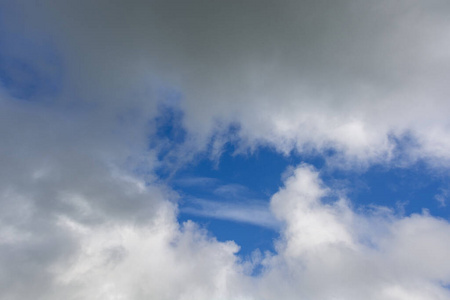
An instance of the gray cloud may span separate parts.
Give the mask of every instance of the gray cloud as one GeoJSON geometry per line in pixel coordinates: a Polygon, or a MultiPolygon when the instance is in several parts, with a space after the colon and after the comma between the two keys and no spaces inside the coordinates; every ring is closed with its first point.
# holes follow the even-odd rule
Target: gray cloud
{"type": "Polygon", "coordinates": [[[345,158],[361,163],[392,160],[401,148],[408,159],[448,160],[448,95],[447,80],[449,72],[447,35],[449,6],[446,1],[336,1],[332,3],[321,1],[243,1],[224,2],[184,1],[135,1],[114,1],[47,1],[26,5],[23,14],[32,25],[51,36],[64,57],[68,73],[67,90],[89,99],[106,103],[110,109],[137,107],[152,114],[160,86],[177,89],[184,95],[181,107],[185,114],[184,124],[198,145],[204,146],[210,136],[233,122],[240,124],[242,145],[252,147],[261,143],[270,143],[283,152],[335,149],[345,158]],[[398,147],[398,142],[406,136],[412,138],[418,147],[398,147]]]}
{"type": "Polygon", "coordinates": [[[220,243],[190,222],[180,226],[176,221],[176,194],[157,180],[154,171],[161,163],[147,141],[155,129],[149,124],[165,89],[178,90],[183,96],[179,104],[189,136],[179,153],[207,149],[213,135],[218,136],[217,148],[226,141],[229,124],[238,124],[240,145],[253,149],[261,144],[273,144],[280,152],[337,150],[335,164],[387,162],[397,155],[447,165],[450,151],[448,85],[449,63],[449,4],[445,1],[306,1],[118,1],[2,1],[1,58],[2,72],[15,73],[11,78],[1,77],[0,98],[0,299],[145,299],[319,299],[449,299],[450,268],[447,257],[450,232],[449,222],[424,214],[402,218],[382,211],[367,215],[356,214],[344,199],[326,205],[320,199],[328,192],[316,170],[302,165],[286,178],[285,187],[272,197],[272,212],[286,225],[277,246],[278,254],[262,256],[263,274],[251,278],[251,263],[237,260],[238,245],[232,242],[220,243]],[[32,86],[51,83],[39,91],[32,86]],[[28,92],[18,96],[17,87],[28,92]]]}

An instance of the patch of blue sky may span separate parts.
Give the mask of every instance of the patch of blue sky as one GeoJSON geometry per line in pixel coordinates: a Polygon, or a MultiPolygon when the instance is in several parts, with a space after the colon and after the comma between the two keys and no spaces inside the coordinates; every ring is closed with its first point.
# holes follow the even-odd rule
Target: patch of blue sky
{"type": "Polygon", "coordinates": [[[22,99],[28,99],[35,94],[38,89],[40,85],[39,74],[38,76],[37,70],[30,65],[22,61],[12,58],[0,57],[0,81],[2,85],[9,93],[12,97],[22,99]]]}
{"type": "MultiPolygon", "coordinates": [[[[318,170],[325,185],[338,192],[322,200],[335,201],[340,196],[345,196],[350,200],[355,210],[361,213],[370,212],[372,207],[377,206],[387,207],[396,215],[406,216],[426,210],[433,216],[450,219],[450,176],[445,172],[437,172],[422,161],[403,166],[399,163],[373,165],[367,169],[343,169],[327,167],[326,158],[337,154],[332,148],[324,153],[315,153],[303,155],[293,152],[289,155],[284,155],[267,146],[262,146],[251,152],[242,152],[239,146],[239,140],[235,138],[239,129],[238,125],[230,127],[228,142],[224,145],[219,158],[211,156],[212,147],[170,175],[162,169],[158,174],[181,195],[180,204],[179,222],[192,220],[206,228],[220,241],[233,240],[241,247],[239,254],[243,257],[250,257],[254,250],[275,252],[274,242],[279,236],[279,225],[270,213],[269,203],[271,196],[283,186],[284,175],[288,169],[304,163],[314,166],[318,170]]],[[[175,92],[166,94],[168,101],[160,105],[159,114],[155,121],[157,126],[154,145],[160,147],[160,160],[167,159],[173,149],[183,145],[187,134],[183,127],[183,112],[176,106],[181,95],[175,92]]],[[[399,152],[405,147],[409,147],[413,141],[407,137],[395,141],[399,152]]]]}
{"type": "Polygon", "coordinates": [[[61,65],[56,59],[48,60],[38,56],[30,58],[16,57],[2,53],[0,45],[0,85],[12,98],[29,101],[36,100],[49,99],[46,97],[54,96],[59,92],[62,87],[62,69],[61,65]]]}
{"type": "Polygon", "coordinates": [[[182,126],[182,120],[183,114],[181,110],[175,107],[165,105],[161,104],[158,108],[159,112],[158,116],[155,120],[157,126],[156,135],[159,139],[163,139],[169,141],[172,145],[184,143],[186,136],[186,132],[182,126]]]}
{"type": "MultiPolygon", "coordinates": [[[[252,206],[257,201],[268,203],[272,195],[282,187],[282,176],[287,168],[304,162],[315,166],[321,173],[321,177],[325,184],[334,190],[341,191],[351,202],[356,211],[364,213],[374,206],[382,206],[391,209],[395,214],[406,216],[426,210],[431,214],[449,220],[449,210],[447,204],[449,176],[442,174],[436,174],[424,163],[417,163],[411,166],[390,168],[378,164],[364,171],[326,169],[322,155],[303,157],[296,155],[284,156],[266,147],[261,148],[252,154],[235,154],[233,145],[227,145],[217,165],[206,156],[202,159],[177,173],[171,184],[183,196],[180,205],[180,222],[190,219],[203,225],[220,240],[233,240],[241,246],[240,255],[248,256],[256,249],[263,251],[275,251],[273,241],[278,238],[277,226],[265,226],[263,221],[252,222],[251,218],[246,220],[235,216],[225,211],[221,214],[214,211],[223,208],[224,211],[230,207],[223,205],[199,205],[198,199],[205,201],[231,203],[230,206],[236,205],[236,209],[243,209],[247,204],[250,216],[252,206]],[[209,212],[201,212],[202,209],[209,209],[209,212]]],[[[333,195],[323,201],[335,201],[338,195],[333,195]]]]}
{"type": "Polygon", "coordinates": [[[205,154],[203,158],[179,171],[172,181],[172,186],[181,194],[179,222],[183,222],[190,219],[204,226],[220,241],[233,240],[241,247],[238,255],[248,259],[255,250],[275,252],[274,241],[279,238],[279,229],[281,225],[270,212],[269,204],[271,196],[279,190],[283,183],[281,176],[289,165],[295,165],[299,163],[298,158],[284,156],[267,147],[262,147],[253,153],[235,154],[237,145],[227,143],[218,163],[205,154]]]}
{"type": "Polygon", "coordinates": [[[344,174],[340,174],[340,178],[346,181],[350,189],[348,189],[348,196],[356,207],[363,208],[370,205],[383,206],[393,209],[398,214],[407,216],[416,213],[420,213],[426,209],[431,215],[447,219],[450,219],[450,210],[446,203],[450,200],[448,193],[450,185],[450,175],[445,173],[435,172],[424,162],[418,162],[413,165],[408,167],[403,167],[389,168],[382,166],[374,166],[362,174],[350,173],[344,174]]]}
{"type": "MultiPolygon", "coordinates": [[[[50,37],[36,34],[33,38],[17,30],[0,30],[0,87],[9,94],[12,98],[22,100],[31,101],[47,99],[51,96],[55,96],[62,89],[63,77],[63,61],[56,48],[52,43],[50,37]]],[[[0,18],[4,17],[5,11],[0,14],[0,18]]]]}
{"type": "MultiPolygon", "coordinates": [[[[208,153],[204,153],[177,171],[173,176],[169,176],[170,171],[163,167],[156,171],[161,180],[166,180],[181,196],[179,222],[192,220],[206,228],[220,241],[233,240],[241,247],[240,255],[249,256],[253,250],[258,249],[274,251],[273,241],[278,237],[277,225],[274,220],[266,220],[271,217],[268,205],[270,197],[279,187],[281,183],[279,176],[291,162],[289,158],[281,156],[270,150],[262,149],[252,155],[235,155],[235,145],[227,142],[219,161],[214,161],[208,153]]],[[[159,160],[170,160],[171,152],[183,143],[186,138],[186,132],[182,125],[183,113],[177,106],[178,93],[170,93],[165,96],[169,97],[169,101],[162,101],[155,121],[157,129],[150,139],[150,148],[155,149],[159,152],[159,160]]]]}
{"type": "Polygon", "coordinates": [[[177,178],[195,178],[200,177],[217,179],[226,184],[233,184],[242,186],[252,192],[256,198],[268,198],[282,186],[282,179],[280,175],[284,172],[289,165],[295,165],[299,163],[299,159],[295,157],[289,157],[281,155],[270,148],[264,147],[253,153],[240,154],[236,154],[236,145],[227,142],[224,147],[222,154],[217,162],[211,159],[207,154],[196,162],[180,171],[177,178]]]}
{"type": "Polygon", "coordinates": [[[177,169],[175,166],[178,162],[178,158],[176,154],[180,146],[182,146],[186,139],[187,133],[183,125],[183,117],[184,115],[178,104],[181,96],[176,90],[164,89],[160,94],[161,99],[157,107],[157,115],[151,122],[150,128],[155,128],[155,130],[149,137],[149,149],[156,151],[158,160],[161,164],[156,170],[156,175],[162,180],[168,180],[177,169]]]}

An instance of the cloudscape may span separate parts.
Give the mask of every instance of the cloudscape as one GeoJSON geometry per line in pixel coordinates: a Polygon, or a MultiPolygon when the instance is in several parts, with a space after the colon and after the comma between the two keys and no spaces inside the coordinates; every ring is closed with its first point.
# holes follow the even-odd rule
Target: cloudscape
{"type": "Polygon", "coordinates": [[[0,0],[0,300],[48,299],[205,300],[362,300],[450,300],[450,2],[446,0],[283,0],[279,1],[253,0],[0,0]]]}

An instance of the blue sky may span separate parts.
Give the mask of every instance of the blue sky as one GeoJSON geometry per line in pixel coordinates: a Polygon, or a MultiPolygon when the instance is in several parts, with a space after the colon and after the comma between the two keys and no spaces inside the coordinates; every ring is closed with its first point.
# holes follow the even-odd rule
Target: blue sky
{"type": "Polygon", "coordinates": [[[0,0],[0,262],[0,299],[66,299],[250,300],[297,299],[450,300],[450,137],[449,100],[450,48],[448,42],[450,7],[446,0],[421,1],[278,1],[129,1],[50,1],[0,0]]]}
{"type": "MultiPolygon", "coordinates": [[[[370,210],[370,206],[381,206],[389,208],[396,214],[404,216],[420,213],[425,210],[434,216],[446,219],[450,216],[447,204],[449,176],[447,172],[433,172],[426,164],[419,162],[406,168],[381,165],[371,167],[365,170],[335,170],[324,165],[324,159],[320,156],[283,155],[267,147],[260,148],[254,153],[236,154],[233,145],[227,145],[220,158],[212,160],[205,154],[177,172],[170,181],[173,186],[181,194],[180,205],[181,213],[178,218],[180,222],[190,219],[201,224],[220,240],[235,240],[241,247],[241,255],[248,255],[256,249],[274,251],[273,242],[278,236],[278,228],[265,228],[243,220],[237,221],[225,216],[215,217],[198,215],[186,209],[195,204],[196,198],[214,202],[237,203],[257,201],[262,204],[269,204],[271,196],[283,186],[282,176],[292,168],[302,163],[308,163],[321,171],[322,178],[327,185],[335,187],[350,200],[356,210],[370,210]]],[[[335,201],[338,196],[334,194],[329,201],[335,201]]]]}
{"type": "MultiPolygon", "coordinates": [[[[449,218],[449,209],[447,205],[449,194],[449,174],[444,170],[435,170],[422,160],[406,166],[379,164],[369,167],[344,170],[327,165],[327,156],[334,153],[303,155],[296,153],[283,154],[268,146],[262,146],[253,151],[249,150],[242,153],[237,142],[232,140],[224,145],[219,156],[211,157],[207,151],[199,154],[190,162],[173,172],[161,168],[161,178],[165,179],[180,194],[178,222],[192,220],[209,231],[211,235],[222,241],[234,240],[241,248],[238,254],[243,257],[249,257],[254,250],[275,252],[274,243],[278,238],[281,224],[264,224],[263,220],[252,218],[258,209],[269,211],[270,198],[283,186],[283,179],[290,170],[303,163],[307,163],[321,172],[321,178],[327,185],[336,189],[337,194],[324,201],[336,201],[340,194],[348,198],[355,210],[363,212],[375,206],[386,207],[397,215],[408,216],[426,211],[434,216],[445,219],[449,218]],[[241,210],[243,214],[238,217],[227,210],[236,211],[241,210]]],[[[168,143],[160,152],[161,159],[186,140],[186,130],[182,127],[183,113],[177,107],[161,106],[160,113],[156,119],[158,125],[157,136],[168,143]]],[[[173,92],[165,95],[170,103],[177,103],[183,96],[173,92]]],[[[240,128],[231,128],[228,134],[232,135],[240,128]]],[[[399,148],[408,142],[399,141],[399,148]]]]}

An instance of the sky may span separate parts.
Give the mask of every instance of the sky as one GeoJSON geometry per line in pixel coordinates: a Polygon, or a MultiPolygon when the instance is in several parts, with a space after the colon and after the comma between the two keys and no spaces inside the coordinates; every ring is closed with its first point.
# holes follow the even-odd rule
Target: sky
{"type": "Polygon", "coordinates": [[[0,299],[139,300],[311,300],[450,300],[450,46],[450,3],[446,0],[280,0],[203,1],[197,0],[0,0],[0,299]]]}

